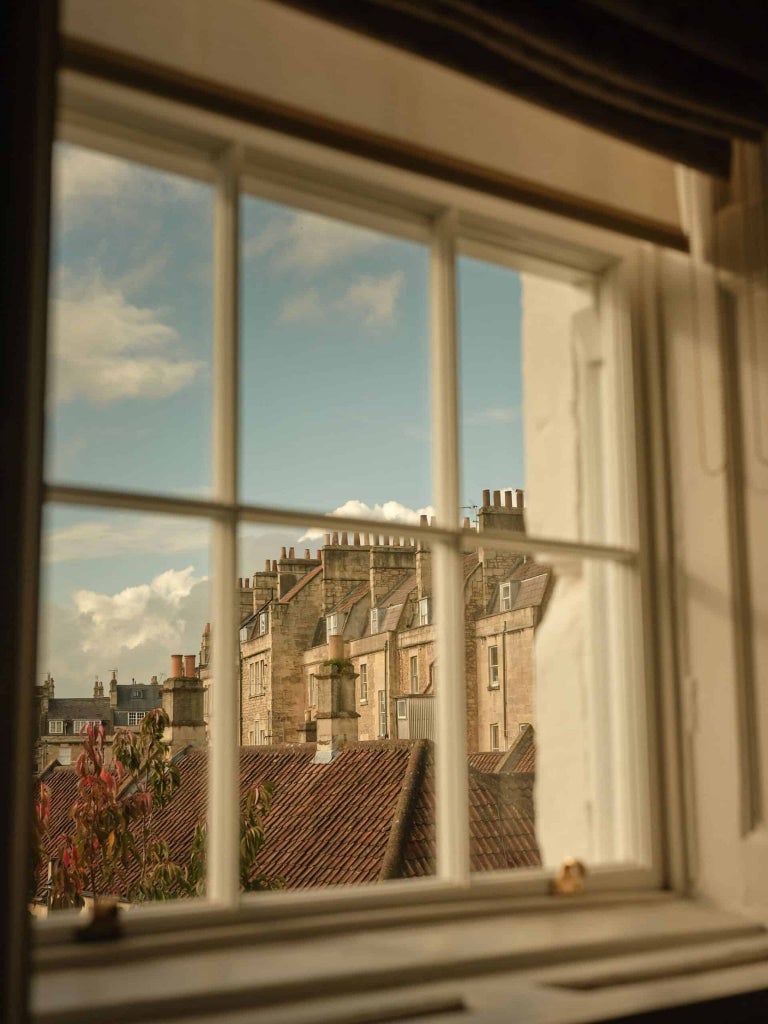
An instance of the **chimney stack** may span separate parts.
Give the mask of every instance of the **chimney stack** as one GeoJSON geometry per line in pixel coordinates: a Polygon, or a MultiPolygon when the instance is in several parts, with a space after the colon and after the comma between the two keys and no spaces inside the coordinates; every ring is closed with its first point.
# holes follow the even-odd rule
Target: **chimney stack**
{"type": "Polygon", "coordinates": [[[116,670],[113,668],[109,686],[109,698],[111,707],[117,707],[118,695],[116,674],[116,670]]]}
{"type": "Polygon", "coordinates": [[[289,558],[294,560],[295,556],[295,551],[294,547],[290,547],[289,550],[289,558]]]}
{"type": "Polygon", "coordinates": [[[171,657],[170,678],[183,678],[183,656],[180,654],[173,654],[171,657]]]}
{"type": "Polygon", "coordinates": [[[513,492],[510,490],[505,490],[504,495],[504,500],[505,508],[509,509],[513,509],[513,492]]]}
{"type": "Polygon", "coordinates": [[[357,742],[359,715],[355,709],[355,683],[356,675],[349,664],[343,662],[343,639],[339,636],[329,638],[329,660],[338,663],[325,666],[317,675],[316,751],[313,764],[326,764],[339,754],[346,743],[357,742]]]}
{"type": "Polygon", "coordinates": [[[282,559],[286,559],[287,555],[287,551],[285,546],[281,547],[281,551],[280,558],[282,559]]]}
{"type": "Polygon", "coordinates": [[[184,656],[184,678],[196,678],[196,668],[195,664],[196,658],[194,654],[184,656]]]}
{"type": "Polygon", "coordinates": [[[277,560],[272,560],[272,572],[275,573],[277,572],[277,560]]]}
{"type": "Polygon", "coordinates": [[[305,549],[304,556],[305,560],[310,560],[311,558],[311,553],[310,549],[305,549]]]}

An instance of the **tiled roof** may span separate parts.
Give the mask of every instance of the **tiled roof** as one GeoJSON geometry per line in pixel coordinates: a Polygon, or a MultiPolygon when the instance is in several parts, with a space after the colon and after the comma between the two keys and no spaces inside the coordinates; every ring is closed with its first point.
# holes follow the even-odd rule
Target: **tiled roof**
{"type": "Polygon", "coordinates": [[[162,705],[162,685],[144,684],[134,684],[128,685],[119,684],[117,688],[117,711],[146,711],[162,705]],[[142,697],[133,696],[134,691],[141,691],[142,697]]]}
{"type": "Polygon", "coordinates": [[[417,578],[415,572],[412,572],[402,581],[395,586],[382,600],[379,604],[379,607],[386,608],[403,604],[412,591],[417,587],[417,578]]]}
{"type": "Polygon", "coordinates": [[[313,569],[305,575],[288,591],[280,599],[279,603],[284,604],[288,603],[312,580],[318,577],[322,571],[322,564],[313,569]]]}
{"type": "Polygon", "coordinates": [[[532,743],[526,751],[524,751],[519,759],[515,764],[513,771],[521,773],[535,773],[536,751],[535,743],[532,743]]]}
{"type": "MultiPolygon", "coordinates": [[[[434,788],[431,746],[426,740],[392,740],[349,743],[330,764],[313,765],[315,745],[245,747],[240,750],[241,805],[249,788],[269,780],[274,784],[273,803],[266,820],[266,839],[258,859],[257,870],[291,888],[371,882],[385,878],[417,876],[434,873],[434,788]]],[[[534,832],[530,777],[526,791],[513,776],[510,786],[495,776],[470,770],[471,856],[474,871],[540,864],[534,832]]],[[[154,828],[169,845],[170,859],[183,863],[188,856],[195,825],[204,812],[207,795],[207,750],[190,747],[177,757],[182,783],[168,806],[154,816],[154,828]]],[[[57,788],[53,803],[70,805],[73,795],[54,774],[57,788]]]]}
{"type": "Polygon", "coordinates": [[[493,772],[497,771],[507,755],[507,751],[483,751],[471,754],[469,758],[469,764],[471,768],[483,772],[493,772]]]}
{"type": "Polygon", "coordinates": [[[109,697],[74,697],[72,698],[56,698],[49,700],[48,720],[62,720],[67,721],[76,719],[111,722],[111,709],[109,697]]]}
{"type": "Polygon", "coordinates": [[[357,585],[342,598],[333,608],[331,612],[347,612],[360,600],[368,594],[370,590],[370,584],[367,582],[363,582],[357,585]]]}
{"type": "Polygon", "coordinates": [[[535,761],[536,755],[535,732],[534,727],[530,726],[519,734],[520,735],[508,754],[502,770],[506,772],[524,773],[528,772],[535,773],[535,761]]]}

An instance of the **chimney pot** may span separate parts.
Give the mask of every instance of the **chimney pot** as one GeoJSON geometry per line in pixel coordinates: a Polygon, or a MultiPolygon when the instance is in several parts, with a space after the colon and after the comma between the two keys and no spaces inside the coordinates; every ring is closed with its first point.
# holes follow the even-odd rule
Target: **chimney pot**
{"type": "Polygon", "coordinates": [[[348,546],[348,536],[347,532],[342,532],[341,537],[341,542],[342,546],[348,546]]]}
{"type": "Polygon", "coordinates": [[[287,555],[286,547],[282,546],[284,547],[281,547],[281,553],[280,558],[282,559],[286,559],[287,555]]]}
{"type": "Polygon", "coordinates": [[[320,549],[316,549],[316,559],[320,561],[322,557],[322,553],[320,549]]]}
{"type": "Polygon", "coordinates": [[[524,507],[524,489],[516,489],[515,493],[516,497],[516,507],[522,510],[524,507]]]}
{"type": "Polygon", "coordinates": [[[305,549],[304,554],[304,559],[309,561],[311,557],[311,553],[310,549],[305,549]]]}
{"type": "Polygon", "coordinates": [[[463,522],[463,528],[466,529],[470,529],[471,527],[470,521],[469,517],[464,517],[463,522]]]}
{"type": "Polygon", "coordinates": [[[250,587],[250,578],[246,577],[245,579],[244,577],[244,588],[249,589],[250,587]]]}
{"type": "Polygon", "coordinates": [[[210,634],[210,622],[207,622],[205,626],[205,631],[204,629],[205,634],[210,634]]]}
{"type": "Polygon", "coordinates": [[[425,527],[429,525],[428,515],[424,514],[421,514],[419,524],[421,527],[425,527]]]}
{"type": "Polygon", "coordinates": [[[158,684],[158,680],[157,675],[153,675],[151,678],[151,683],[152,685],[156,685],[158,684]]]}
{"type": "Polygon", "coordinates": [[[289,550],[289,558],[294,560],[295,556],[295,551],[294,547],[290,547],[289,550]]]}
{"type": "Polygon", "coordinates": [[[482,504],[484,508],[490,506],[490,489],[484,489],[482,493],[482,504]]]}
{"type": "Polygon", "coordinates": [[[269,572],[271,567],[271,563],[270,559],[266,559],[265,562],[265,572],[269,572]]]}
{"type": "Polygon", "coordinates": [[[339,537],[338,532],[334,532],[332,535],[332,544],[337,546],[339,543],[339,537]]]}
{"type": "Polygon", "coordinates": [[[355,546],[359,546],[360,544],[360,536],[358,532],[353,533],[353,545],[355,546]]]}
{"type": "Polygon", "coordinates": [[[493,490],[493,503],[494,507],[501,507],[501,494],[500,490],[493,490]]]}
{"type": "Polygon", "coordinates": [[[238,578],[237,582],[238,588],[242,589],[243,583],[243,582],[242,578],[238,578]]]}
{"type": "Polygon", "coordinates": [[[330,533],[326,533],[325,535],[324,533],[324,544],[325,546],[329,546],[331,542],[331,535],[330,533]]]}
{"type": "Polygon", "coordinates": [[[504,494],[504,498],[505,508],[509,509],[513,509],[513,492],[510,490],[505,490],[504,494]]]}
{"type": "Polygon", "coordinates": [[[277,572],[277,560],[272,560],[272,572],[275,573],[277,572]]]}
{"type": "Polygon", "coordinates": [[[194,654],[184,656],[184,676],[187,678],[194,678],[196,675],[195,663],[196,659],[194,654]]]}
{"type": "Polygon", "coordinates": [[[179,678],[183,676],[183,658],[181,654],[171,655],[171,667],[170,674],[171,678],[179,678]]]}

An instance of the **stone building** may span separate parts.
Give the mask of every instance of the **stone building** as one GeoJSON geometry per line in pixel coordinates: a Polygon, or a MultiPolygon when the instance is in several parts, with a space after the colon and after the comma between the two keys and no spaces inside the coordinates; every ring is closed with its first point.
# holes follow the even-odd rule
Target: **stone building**
{"type": "MultiPolygon", "coordinates": [[[[240,632],[241,688],[240,740],[242,744],[287,743],[316,739],[316,722],[321,711],[321,682],[327,675],[330,662],[348,662],[354,688],[359,740],[433,738],[434,696],[438,678],[433,617],[432,558],[429,547],[408,537],[329,533],[316,557],[295,558],[293,549],[283,549],[279,561],[268,561],[263,571],[238,583],[243,619],[240,632]]],[[[467,540],[464,565],[467,750],[509,750],[524,728],[533,724],[533,636],[544,613],[553,581],[551,570],[522,555],[488,548],[481,543],[485,529],[525,531],[523,492],[484,492],[475,528],[466,519],[467,540]]]]}
{"type": "Polygon", "coordinates": [[[113,669],[106,697],[103,681],[95,679],[92,697],[55,698],[55,682],[50,672],[36,690],[36,722],[38,734],[35,750],[36,771],[40,771],[51,761],[56,760],[63,765],[74,763],[79,755],[83,740],[82,731],[87,724],[102,723],[106,730],[105,745],[107,760],[111,760],[112,737],[117,727],[136,729],[148,711],[162,705],[162,688],[155,675],[148,684],[137,683],[133,678],[129,684],[118,684],[117,671],[113,669]]]}

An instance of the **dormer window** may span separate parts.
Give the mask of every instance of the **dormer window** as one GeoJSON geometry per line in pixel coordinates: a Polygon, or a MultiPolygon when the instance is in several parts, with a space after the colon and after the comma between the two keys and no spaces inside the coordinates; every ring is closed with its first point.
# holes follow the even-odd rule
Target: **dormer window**
{"type": "Polygon", "coordinates": [[[375,634],[382,631],[384,615],[383,609],[371,609],[370,616],[370,633],[375,634]]]}
{"type": "Polygon", "coordinates": [[[62,720],[49,720],[48,727],[49,734],[63,734],[64,728],[64,724],[62,720]]]}
{"type": "Polygon", "coordinates": [[[326,617],[326,640],[333,636],[340,635],[342,631],[341,615],[338,613],[332,613],[326,617]]]}
{"type": "Polygon", "coordinates": [[[500,611],[507,611],[511,610],[512,604],[512,585],[508,582],[500,585],[500,611]]]}
{"type": "Polygon", "coordinates": [[[267,634],[269,629],[269,616],[268,612],[262,612],[259,616],[259,635],[262,636],[267,634]]]}
{"type": "Polygon", "coordinates": [[[431,598],[425,597],[419,600],[418,611],[418,621],[420,626],[424,626],[430,624],[431,618],[431,598]]]}
{"type": "Polygon", "coordinates": [[[135,698],[143,699],[144,697],[144,692],[141,690],[134,690],[132,693],[132,697],[135,698]]]}

